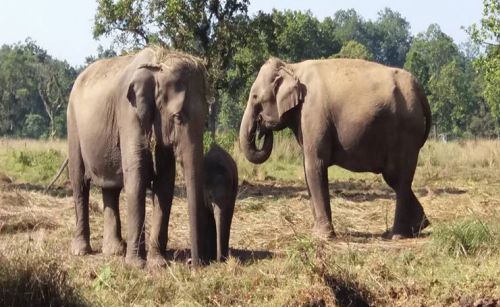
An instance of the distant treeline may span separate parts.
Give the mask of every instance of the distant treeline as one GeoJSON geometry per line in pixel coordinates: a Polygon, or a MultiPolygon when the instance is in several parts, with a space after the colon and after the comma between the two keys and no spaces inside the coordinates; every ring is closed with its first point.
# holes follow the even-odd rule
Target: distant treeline
{"type": "MultiPolygon", "coordinates": [[[[237,128],[245,106],[249,89],[261,65],[272,55],[290,62],[321,58],[362,58],[409,70],[419,79],[427,94],[433,112],[434,134],[452,137],[498,137],[500,132],[499,81],[500,56],[497,44],[483,44],[493,33],[493,40],[500,35],[500,29],[488,29],[483,25],[468,28],[472,39],[469,43],[458,45],[435,24],[431,24],[426,31],[413,36],[408,21],[399,13],[387,8],[379,12],[377,20],[366,20],[354,10],[341,10],[321,21],[309,11],[274,11],[249,16],[247,12],[249,1],[236,1],[180,0],[167,2],[163,7],[154,1],[134,0],[121,1],[101,0],[95,16],[94,37],[109,36],[114,38],[113,48],[106,50],[100,48],[97,55],[87,57],[87,64],[99,58],[114,56],[119,53],[139,48],[149,44],[158,44],[184,51],[204,58],[209,72],[213,105],[209,123],[210,128],[225,131],[237,128]]],[[[72,84],[77,75],[84,67],[73,67],[66,62],[54,58],[28,38],[24,43],[2,46],[0,53],[0,135],[20,137],[65,137],[65,111],[72,84]]],[[[485,17],[500,20],[497,10],[489,13],[485,9],[485,17]]],[[[488,4],[497,0],[484,0],[488,4]]]]}

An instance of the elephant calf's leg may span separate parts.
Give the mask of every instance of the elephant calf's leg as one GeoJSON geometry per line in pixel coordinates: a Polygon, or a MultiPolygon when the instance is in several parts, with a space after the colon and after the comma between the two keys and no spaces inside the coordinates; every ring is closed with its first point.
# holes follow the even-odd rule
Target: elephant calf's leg
{"type": "Polygon", "coordinates": [[[217,261],[224,261],[228,259],[229,253],[229,244],[231,225],[233,215],[234,207],[234,200],[232,205],[230,203],[225,206],[221,208],[217,206],[214,207],[214,213],[216,225],[217,233],[217,261]]]}
{"type": "Polygon", "coordinates": [[[104,226],[103,245],[102,250],[105,255],[124,255],[126,246],[124,241],[122,240],[121,231],[121,225],[119,211],[119,197],[121,189],[102,189],[104,208],[104,226]]]}

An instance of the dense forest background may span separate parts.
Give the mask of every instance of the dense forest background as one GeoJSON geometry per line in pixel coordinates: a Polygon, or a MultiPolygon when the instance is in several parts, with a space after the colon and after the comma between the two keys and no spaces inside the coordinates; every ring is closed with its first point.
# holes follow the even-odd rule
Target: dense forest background
{"type": "Polygon", "coordinates": [[[409,70],[419,79],[427,94],[433,113],[433,135],[450,138],[487,137],[500,137],[500,0],[484,0],[484,9],[482,21],[465,29],[471,37],[469,42],[458,45],[435,24],[430,24],[426,31],[413,36],[408,21],[399,13],[387,8],[379,12],[377,20],[366,20],[354,10],[342,10],[320,21],[308,11],[275,11],[248,16],[247,9],[250,1],[178,0],[98,0],[98,8],[95,16],[93,33],[95,38],[111,37],[114,43],[110,49],[100,48],[97,55],[89,55],[83,67],[73,67],[65,61],[54,58],[29,38],[20,43],[2,46],[0,50],[0,136],[39,138],[64,138],[66,131],[66,119],[65,114],[69,93],[76,76],[87,65],[100,58],[114,56],[141,48],[149,44],[158,44],[197,55],[205,60],[210,77],[212,104],[209,125],[212,130],[231,131],[238,128],[250,87],[260,67],[271,55],[293,62],[316,58],[362,58],[409,70]]]}

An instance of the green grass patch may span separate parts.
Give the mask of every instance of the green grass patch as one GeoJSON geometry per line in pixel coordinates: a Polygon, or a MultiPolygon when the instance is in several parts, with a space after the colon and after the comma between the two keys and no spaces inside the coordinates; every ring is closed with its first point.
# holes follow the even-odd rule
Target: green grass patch
{"type": "Polygon", "coordinates": [[[9,149],[0,153],[0,171],[15,179],[16,181],[29,182],[35,184],[44,184],[49,182],[51,178],[55,175],[57,171],[66,157],[63,153],[55,149],[47,149],[43,150],[31,149],[9,149]]]}
{"type": "Polygon", "coordinates": [[[457,257],[475,255],[481,252],[491,251],[498,248],[498,233],[496,234],[492,231],[491,227],[475,217],[474,219],[466,219],[453,222],[449,222],[441,224],[434,228],[434,230],[431,236],[433,246],[438,250],[457,257]]]}

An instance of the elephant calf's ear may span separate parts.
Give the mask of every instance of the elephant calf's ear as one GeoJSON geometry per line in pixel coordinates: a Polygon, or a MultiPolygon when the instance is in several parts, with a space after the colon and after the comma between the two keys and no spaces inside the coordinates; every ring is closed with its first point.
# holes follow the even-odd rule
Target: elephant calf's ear
{"type": "Polygon", "coordinates": [[[303,85],[299,81],[299,80],[289,74],[285,74],[282,78],[282,80],[279,84],[279,88],[275,91],[276,93],[276,98],[279,117],[282,118],[283,114],[296,107],[299,103],[303,101],[304,97],[303,85]]]}

